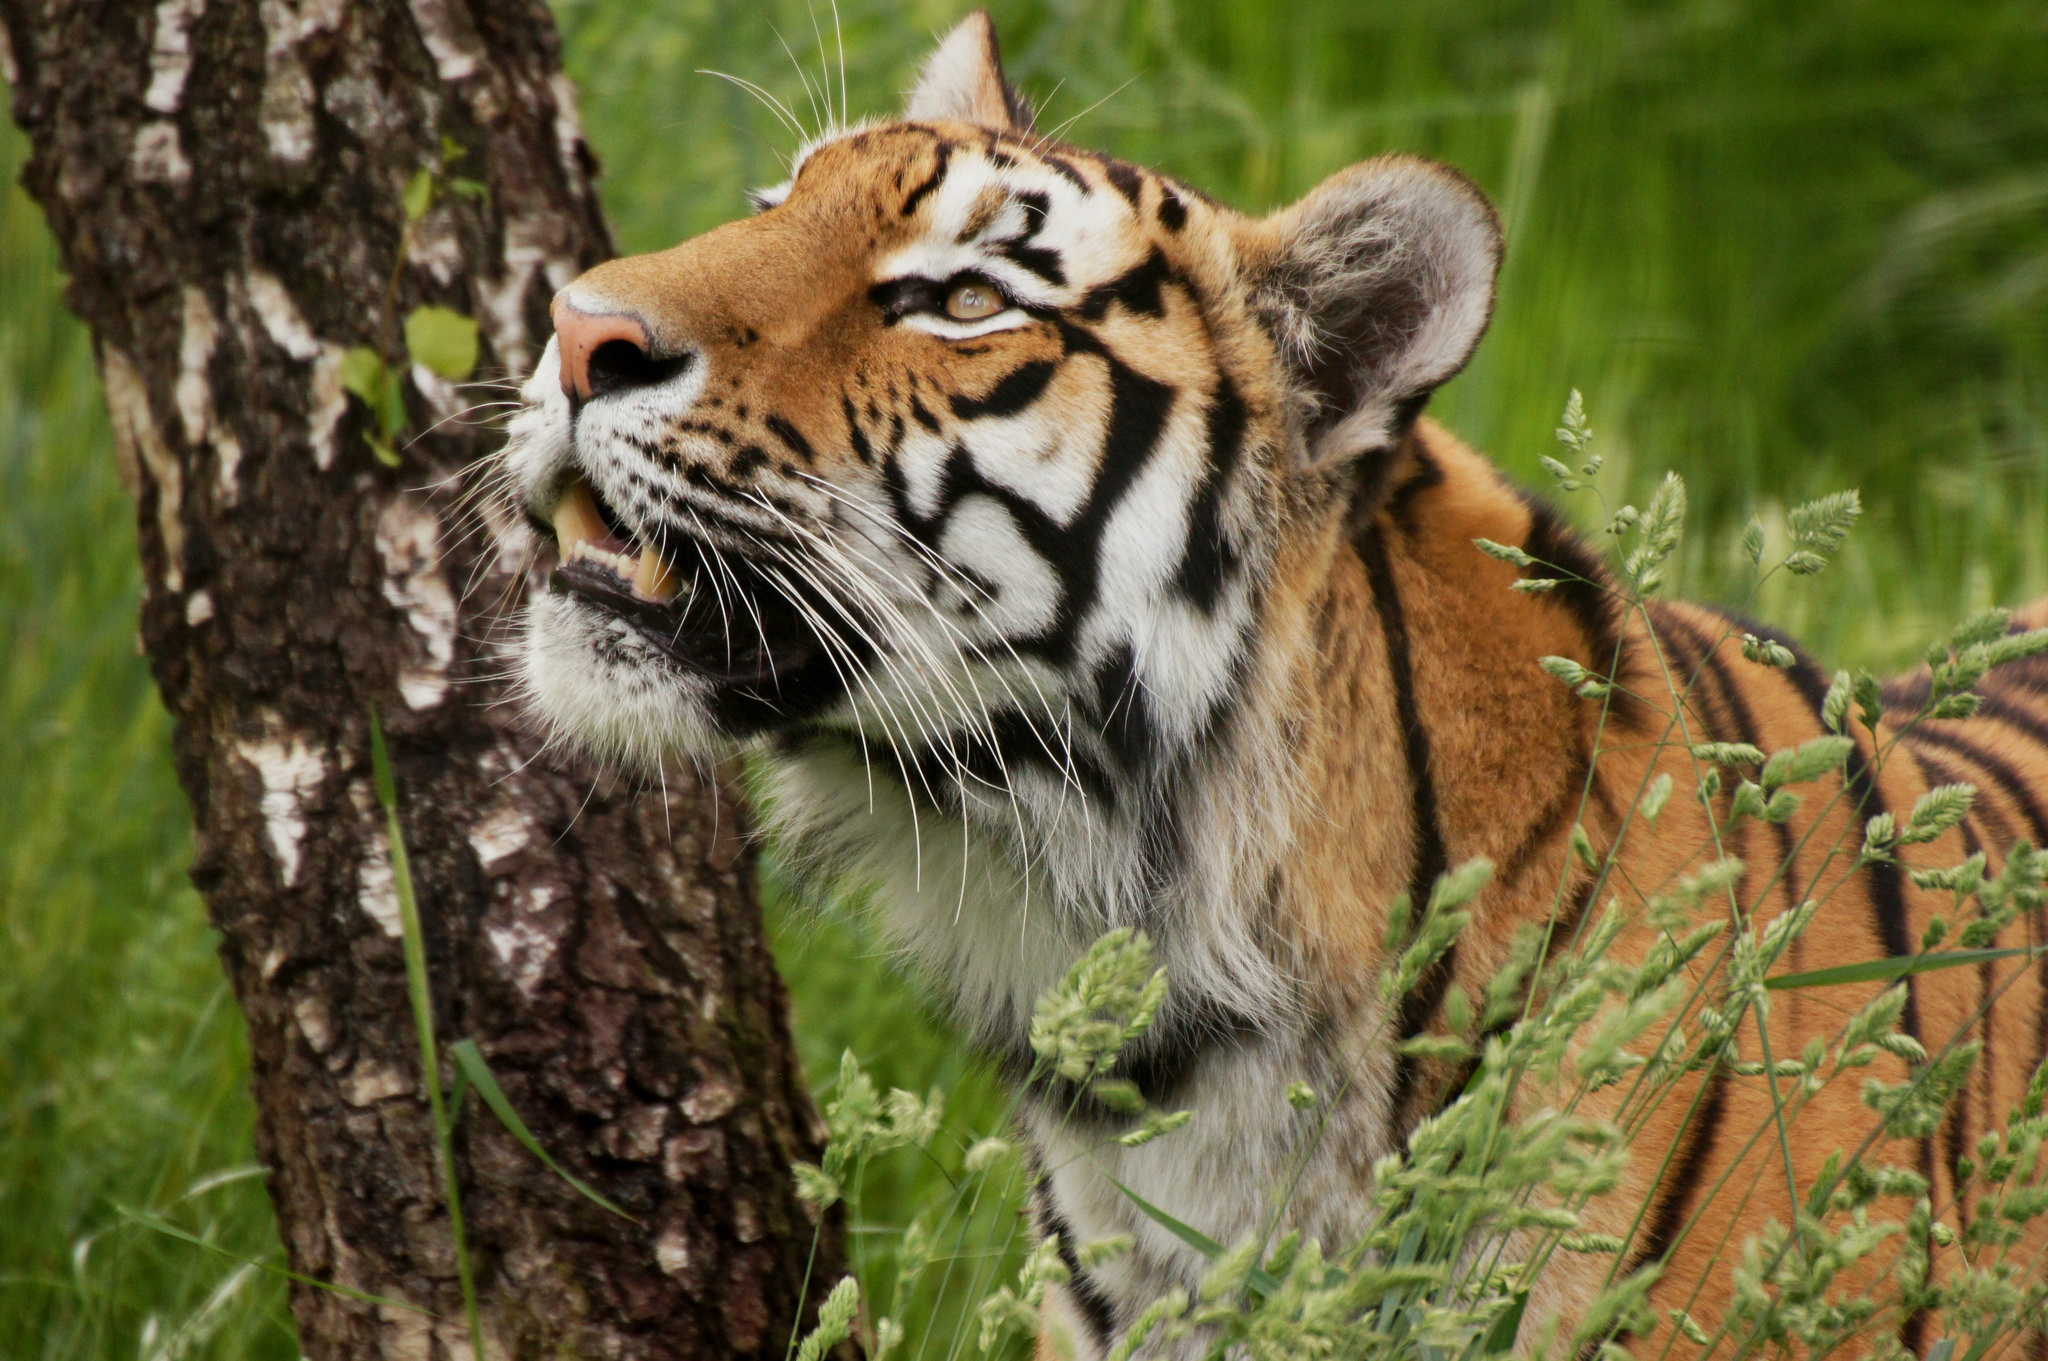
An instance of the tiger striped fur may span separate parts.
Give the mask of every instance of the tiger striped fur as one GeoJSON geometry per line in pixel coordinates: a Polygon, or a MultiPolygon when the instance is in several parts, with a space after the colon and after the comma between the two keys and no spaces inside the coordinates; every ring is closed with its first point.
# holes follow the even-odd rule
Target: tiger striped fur
{"type": "MultiPolygon", "coordinates": [[[[754,752],[765,818],[793,862],[830,881],[873,887],[889,937],[941,986],[980,1043],[1025,1067],[1031,1003],[1107,928],[1144,928],[1173,979],[1167,1006],[1122,1068],[1154,1103],[1196,1113],[1189,1129],[1136,1149],[1103,1140],[1116,1113],[1026,1094],[1024,1127],[1042,1168],[1037,1214],[1073,1268],[1048,1313],[1084,1356],[1099,1356],[1152,1298],[1199,1280],[1204,1260],[1131,1206],[1109,1176],[1225,1243],[1257,1229],[1311,1119],[1281,1099],[1291,1080],[1345,1095],[1285,1211],[1289,1225],[1337,1245],[1359,1231],[1373,1164],[1457,1089],[1457,1073],[1395,1055],[1391,1039],[1438,1029],[1450,985],[1480,994],[1523,925],[1641,899],[1719,850],[1750,865],[1736,895],[1763,922],[1811,897],[1825,905],[1784,966],[1795,970],[1911,952],[1942,903],[1908,872],[2048,839],[2048,666],[2032,660],[1986,679],[1982,717],[1921,725],[1879,770],[1871,734],[1788,822],[1728,821],[1730,793],[1701,804],[1692,743],[1728,740],[1776,752],[1822,734],[1823,673],[1801,653],[1784,669],[1745,660],[1739,637],[1768,631],[1694,604],[1622,609],[1606,566],[1555,514],[1419,413],[1430,392],[1462,368],[1489,317],[1501,236],[1485,198],[1453,170],[1399,157],[1354,166],[1274,218],[1247,219],[1169,177],[1035,135],[979,14],[944,40],[901,119],[836,132],[809,146],[755,214],[665,252],[606,263],[565,288],[505,458],[524,505],[559,539],[553,586],[530,604],[522,667],[534,710],[559,736],[628,766],[754,752]],[[1498,867],[1453,953],[1389,1017],[1374,993],[1389,903],[1478,855],[1498,867]],[[1865,818],[1961,780],[1985,791],[1965,823],[1893,864],[1847,869],[1865,818]],[[1682,791],[1603,875],[1571,852],[1574,825],[1604,854],[1658,773],[1682,791]],[[1562,655],[1617,683],[1612,704],[1581,699],[1537,664],[1562,655]],[[1137,1250],[1083,1271],[1072,1246],[1120,1232],[1137,1250]],[[1543,568],[1520,568],[1475,550],[1475,538],[1520,547],[1543,568]],[[1567,578],[1547,594],[1509,589],[1538,570],[1567,578]]],[[[1585,1229],[1627,1238],[1630,1264],[1669,1258],[1651,1303],[1716,1326],[1737,1249],[1766,1222],[1792,1220],[1780,1142],[1749,1137],[1769,1124],[1769,1081],[1719,1069],[1687,1080],[1638,1137],[1625,1186],[1593,1207],[1585,1229]]],[[[1915,977],[1905,1026],[1931,1049],[1966,1031],[1986,1046],[1965,1098],[1936,1136],[1875,1155],[1924,1170],[1949,1223],[1973,1212],[1954,1170],[2022,1091],[2048,1040],[2041,968],[2011,960],[1915,977]]],[[[1804,1111],[1788,1151],[1802,1187],[1876,1119],[1841,1083],[1804,1111]]],[[[1770,1020],[1773,1053],[1787,1056],[1882,990],[1873,983],[1781,996],[1770,1020]]],[[[1573,1319],[1608,1267],[1593,1257],[1556,1263],[1526,1317],[1573,1319]]],[[[1656,932],[1635,921],[1613,949],[1640,960],[1656,932]]],[[[1930,1345],[1936,1321],[1895,1320],[1908,1346],[1930,1345]]],[[[2000,944],[2032,944],[2042,924],[2023,916],[2000,944]]],[[[1906,709],[1926,674],[1888,692],[1906,709]]]]}

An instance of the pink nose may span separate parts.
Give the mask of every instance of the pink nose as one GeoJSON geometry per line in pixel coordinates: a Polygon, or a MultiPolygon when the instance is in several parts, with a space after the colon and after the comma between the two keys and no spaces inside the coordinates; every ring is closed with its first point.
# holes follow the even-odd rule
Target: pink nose
{"type": "Polygon", "coordinates": [[[564,393],[573,399],[586,400],[594,395],[592,376],[592,356],[603,347],[620,342],[634,350],[631,359],[644,361],[650,348],[650,340],[643,326],[631,317],[622,315],[594,315],[577,310],[558,297],[552,305],[552,317],[559,342],[561,381],[564,393]]]}

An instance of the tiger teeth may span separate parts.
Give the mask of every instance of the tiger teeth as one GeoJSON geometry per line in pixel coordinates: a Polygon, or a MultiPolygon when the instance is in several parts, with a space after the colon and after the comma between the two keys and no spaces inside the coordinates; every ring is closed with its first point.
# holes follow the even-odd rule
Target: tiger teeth
{"type": "Polygon", "coordinates": [[[571,483],[563,492],[553,512],[552,521],[561,555],[565,561],[577,555],[577,550],[607,537],[608,531],[597,509],[594,498],[587,484],[579,479],[571,483]]]}
{"type": "Polygon", "coordinates": [[[673,600],[680,593],[680,583],[672,567],[663,556],[650,546],[641,550],[633,577],[634,591],[643,598],[665,604],[673,600]]]}
{"type": "Polygon", "coordinates": [[[597,564],[632,583],[636,594],[650,602],[669,604],[680,594],[681,583],[671,564],[653,548],[644,548],[636,555],[611,552],[597,545],[613,537],[600,514],[589,486],[579,478],[565,488],[551,516],[562,562],[582,560],[597,564]]]}
{"type": "Polygon", "coordinates": [[[602,565],[622,578],[633,579],[639,570],[636,561],[628,555],[608,552],[587,541],[578,541],[570,546],[562,555],[564,561],[584,560],[602,565]]]}

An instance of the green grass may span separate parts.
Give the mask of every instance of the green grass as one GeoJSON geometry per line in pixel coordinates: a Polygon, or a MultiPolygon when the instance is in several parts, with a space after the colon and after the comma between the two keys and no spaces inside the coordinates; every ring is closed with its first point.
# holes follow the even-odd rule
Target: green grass
{"type": "MultiPolygon", "coordinates": [[[[1512,242],[1492,335],[1436,412],[1519,475],[1532,474],[1568,387],[1581,387],[1609,464],[1602,490],[1625,500],[1670,466],[1686,474],[1700,515],[1678,585],[1711,596],[1728,589],[1733,527],[1819,490],[1860,487],[1869,513],[1839,565],[1809,588],[1764,598],[1761,609],[1839,663],[1897,664],[1970,608],[2048,592],[2048,19],[2020,0],[1686,0],[1665,4],[1302,0],[1256,3],[997,3],[1013,75],[1044,103],[1044,126],[1171,170],[1248,211],[1280,206],[1347,162],[1394,148],[1442,156],[1467,170],[1501,202],[1512,242]]],[[[118,1206],[157,1212],[247,1257],[277,1252],[260,1181],[247,1177],[192,1191],[253,1161],[244,1043],[197,899],[184,880],[188,819],[168,767],[168,728],[133,645],[138,572],[84,335],[65,315],[40,214],[17,189],[0,206],[0,705],[0,1245],[0,1336],[7,1356],[279,1358],[294,1354],[279,1287],[228,1259],[123,1223],[118,1206]]],[[[742,212],[741,190],[778,179],[794,139],[749,95],[699,67],[761,82],[810,121],[810,107],[777,30],[818,83],[818,31],[831,43],[833,13],[790,0],[572,0],[557,7],[622,247],[655,249],[742,212]]],[[[961,1121],[988,1128],[1001,1096],[850,924],[777,908],[775,940],[791,980],[805,1058],[821,1083],[851,1045],[883,1085],[947,1086],[961,1121]]],[[[958,4],[842,2],[852,113],[886,112],[958,4]]],[[[929,1182],[899,1153],[870,1176],[864,1218],[886,1224],[929,1182]]]]}

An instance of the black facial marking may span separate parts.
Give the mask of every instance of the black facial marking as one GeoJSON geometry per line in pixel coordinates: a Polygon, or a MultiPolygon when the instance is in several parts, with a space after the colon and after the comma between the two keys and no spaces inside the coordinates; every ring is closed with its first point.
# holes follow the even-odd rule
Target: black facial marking
{"type": "Polygon", "coordinates": [[[954,416],[967,420],[1014,415],[1038,400],[1059,367],[1054,361],[1036,360],[1021,365],[1002,378],[986,396],[978,399],[956,394],[949,399],[954,416]]]}
{"type": "Polygon", "coordinates": [[[1190,506],[1188,534],[1174,584],[1181,595],[1206,615],[1213,615],[1226,581],[1236,572],[1240,560],[1221,523],[1221,506],[1231,478],[1240,459],[1249,417],[1248,408],[1228,375],[1219,373],[1217,390],[1206,413],[1207,435],[1207,470],[1190,506]]]}
{"type": "Polygon", "coordinates": [[[1100,157],[1100,164],[1113,187],[1135,208],[1139,206],[1142,189],[1142,178],[1138,170],[1127,163],[1107,157],[1100,157]]]}
{"type": "Polygon", "coordinates": [[[951,144],[943,141],[935,146],[935,165],[929,176],[906,196],[899,210],[899,217],[906,218],[911,216],[925,197],[938,189],[947,174],[952,148],[951,144]]]}
{"type": "Polygon", "coordinates": [[[942,428],[938,420],[924,405],[920,397],[912,396],[910,405],[913,418],[930,433],[939,434],[942,428]]]}
{"type": "Polygon", "coordinates": [[[858,415],[850,398],[842,395],[842,407],[849,433],[849,443],[859,461],[864,465],[873,466],[874,452],[871,444],[859,421],[858,415]]]}
{"type": "Polygon", "coordinates": [[[764,419],[764,425],[794,454],[808,464],[815,464],[815,452],[802,434],[787,420],[779,416],[772,415],[764,419]]]}
{"type": "Polygon", "coordinates": [[[1041,158],[1045,164],[1073,184],[1085,195],[1091,192],[1091,187],[1085,178],[1072,163],[1056,155],[1042,154],[1041,158]]]}
{"type": "Polygon", "coordinates": [[[1158,220],[1167,230],[1178,233],[1184,226],[1187,216],[1185,204],[1173,190],[1162,185],[1162,194],[1157,213],[1158,220]]]}
{"type": "Polygon", "coordinates": [[[1091,289],[1082,301],[1078,310],[1085,320],[1098,321],[1104,318],[1112,304],[1120,304],[1133,314],[1160,317],[1164,315],[1163,285],[1180,282],[1164,255],[1155,248],[1143,262],[1116,279],[1091,289]]]}
{"type": "Polygon", "coordinates": [[[1095,724],[1121,765],[1127,770],[1140,769],[1152,752],[1154,746],[1148,699],[1137,671],[1134,650],[1128,641],[1119,644],[1098,666],[1095,673],[1095,724]]]}
{"type": "Polygon", "coordinates": [[[1108,365],[1111,399],[1101,462],[1089,500],[1067,525],[1056,524],[1035,504],[1014,491],[983,478],[965,447],[956,445],[944,468],[933,514],[923,516],[911,503],[900,466],[892,459],[884,462],[884,482],[899,522],[936,552],[953,509],[968,495],[984,495],[1007,510],[1032,549],[1051,567],[1061,581],[1062,595],[1053,623],[1038,636],[1010,640],[1013,646],[1038,653],[1058,665],[1072,662],[1079,622],[1097,601],[1102,529],[1152,455],[1176,395],[1175,388],[1142,375],[1121,362],[1087,330],[1062,322],[1059,327],[1069,353],[1097,353],[1108,365]]]}

